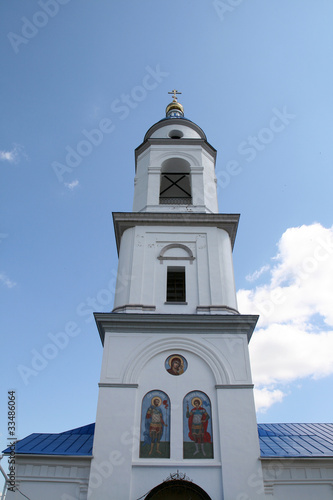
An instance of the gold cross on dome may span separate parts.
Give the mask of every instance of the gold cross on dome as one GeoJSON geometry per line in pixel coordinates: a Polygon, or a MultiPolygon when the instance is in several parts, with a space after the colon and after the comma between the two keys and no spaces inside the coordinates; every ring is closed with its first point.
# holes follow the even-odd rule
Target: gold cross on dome
{"type": "Polygon", "coordinates": [[[173,91],[167,93],[169,94],[173,94],[173,101],[176,102],[177,102],[177,94],[182,94],[182,93],[177,91],[177,90],[174,89],[173,91]]]}

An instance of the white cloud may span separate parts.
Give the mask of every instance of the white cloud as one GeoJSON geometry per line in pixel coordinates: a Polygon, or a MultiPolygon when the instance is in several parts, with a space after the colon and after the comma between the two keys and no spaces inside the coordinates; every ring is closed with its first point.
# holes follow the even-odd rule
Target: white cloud
{"type": "Polygon", "coordinates": [[[252,282],[256,280],[264,273],[270,269],[270,266],[268,265],[264,265],[258,270],[257,270],[251,274],[248,275],[244,278],[248,281],[252,282]]]}
{"type": "Polygon", "coordinates": [[[15,155],[13,150],[11,151],[5,151],[1,150],[0,153],[0,160],[2,161],[6,161],[13,162],[15,159],[15,155]]]}
{"type": "Polygon", "coordinates": [[[1,273],[0,276],[0,283],[1,283],[9,288],[14,288],[12,287],[16,286],[16,282],[14,282],[7,277],[4,273],[1,273]]]}
{"type": "Polygon", "coordinates": [[[11,163],[18,163],[20,159],[21,156],[26,157],[24,158],[28,159],[23,147],[24,146],[22,146],[18,144],[14,144],[14,147],[9,151],[4,150],[0,150],[0,161],[7,161],[11,163]]]}
{"type": "Polygon", "coordinates": [[[289,383],[299,378],[310,377],[317,379],[329,375],[333,373],[333,330],[328,332],[314,333],[307,331],[307,325],[303,325],[303,328],[290,324],[286,325],[278,324],[272,324],[268,328],[255,331],[251,348],[252,372],[255,383],[259,386],[265,386],[280,383],[289,383]]]}
{"type": "Polygon", "coordinates": [[[257,389],[256,387],[254,390],[254,395],[256,403],[256,409],[262,413],[265,413],[269,407],[278,402],[282,402],[285,395],[281,390],[275,389],[270,390],[269,388],[257,389]]]}
{"type": "Polygon", "coordinates": [[[283,234],[278,244],[278,253],[274,258],[276,263],[270,271],[269,283],[247,290],[240,290],[238,294],[239,311],[246,314],[260,314],[259,327],[251,340],[250,349],[254,382],[259,387],[257,407],[266,409],[280,399],[284,385],[304,377],[320,378],[333,373],[333,310],[332,306],[333,290],[333,228],[328,229],[316,223],[309,226],[290,228],[283,234]]]}
{"type": "Polygon", "coordinates": [[[79,181],[77,180],[75,180],[70,183],[65,183],[65,185],[68,189],[73,190],[79,185],[79,181]]]}

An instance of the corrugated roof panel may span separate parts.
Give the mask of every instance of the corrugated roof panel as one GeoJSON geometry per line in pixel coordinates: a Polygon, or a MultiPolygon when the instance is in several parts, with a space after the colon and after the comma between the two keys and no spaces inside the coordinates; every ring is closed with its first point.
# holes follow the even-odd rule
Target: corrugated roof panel
{"type": "MultiPolygon", "coordinates": [[[[68,439],[67,435],[59,434],[41,434],[39,438],[34,444],[32,448],[32,453],[35,447],[37,453],[46,453],[46,451],[55,451],[56,449],[60,444],[68,439]]],[[[23,454],[23,449],[22,452],[23,454]]]]}
{"type": "Polygon", "coordinates": [[[332,446],[326,445],[321,444],[319,438],[316,436],[311,436],[308,435],[306,436],[294,438],[302,441],[302,445],[312,454],[318,454],[318,453],[322,454],[331,453],[331,450],[332,446]]]}
{"type": "MultiPolygon", "coordinates": [[[[314,447],[313,447],[311,443],[302,437],[298,436],[286,436],[283,440],[289,443],[290,445],[295,451],[300,456],[308,455],[311,454],[312,455],[317,453],[319,451],[314,447]]],[[[293,455],[293,452],[289,454],[293,455]]]]}
{"type": "Polygon", "coordinates": [[[333,425],[331,424],[307,424],[314,434],[322,439],[327,442],[333,445],[333,425]]]}
{"type": "Polygon", "coordinates": [[[261,453],[261,457],[304,457],[308,458],[325,457],[333,457],[333,424],[304,424],[292,423],[290,424],[258,424],[258,430],[261,453]]]}
{"type": "Polygon", "coordinates": [[[95,427],[95,423],[93,423],[84,426],[69,430],[62,433],[63,434],[94,434],[95,427]]]}
{"type": "Polygon", "coordinates": [[[297,456],[297,455],[302,453],[303,452],[303,448],[299,446],[298,445],[290,435],[284,436],[281,435],[271,438],[276,444],[286,455],[291,456],[297,456]]]}
{"type": "Polygon", "coordinates": [[[269,456],[275,456],[277,455],[279,450],[276,447],[274,451],[274,449],[271,442],[271,438],[267,436],[262,436],[264,437],[260,437],[260,446],[261,454],[269,456]]]}
{"type": "MultiPolygon", "coordinates": [[[[89,425],[74,429],[58,434],[40,434],[34,433],[21,440],[16,442],[16,454],[43,454],[47,455],[88,456],[92,455],[92,449],[95,425],[96,424],[89,424],[89,425]]],[[[7,448],[3,453],[9,453],[11,449],[7,448]]]]}
{"type": "Polygon", "coordinates": [[[28,450],[27,452],[34,452],[34,450],[40,450],[45,447],[47,448],[49,444],[57,435],[47,434],[34,434],[32,439],[28,439],[33,436],[29,436],[21,440],[16,444],[16,453],[24,453],[28,450]]]}
{"type": "Polygon", "coordinates": [[[92,442],[91,437],[84,434],[71,434],[66,436],[67,438],[65,441],[59,442],[55,448],[54,447],[54,452],[58,454],[67,454],[71,452],[74,448],[78,454],[89,441],[88,449],[90,449],[92,442]]]}

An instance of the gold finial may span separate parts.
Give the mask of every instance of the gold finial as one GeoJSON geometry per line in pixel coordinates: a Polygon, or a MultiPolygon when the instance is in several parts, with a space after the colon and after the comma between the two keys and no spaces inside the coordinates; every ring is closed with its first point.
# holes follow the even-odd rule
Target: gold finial
{"type": "Polygon", "coordinates": [[[177,100],[177,95],[181,94],[181,92],[179,92],[175,89],[172,91],[167,93],[173,95],[173,101],[167,106],[166,111],[166,117],[183,117],[184,115],[184,111],[183,107],[177,100]]]}
{"type": "Polygon", "coordinates": [[[177,90],[174,89],[173,91],[167,93],[169,94],[173,94],[173,102],[177,102],[177,94],[182,94],[182,93],[177,91],[177,90]]]}

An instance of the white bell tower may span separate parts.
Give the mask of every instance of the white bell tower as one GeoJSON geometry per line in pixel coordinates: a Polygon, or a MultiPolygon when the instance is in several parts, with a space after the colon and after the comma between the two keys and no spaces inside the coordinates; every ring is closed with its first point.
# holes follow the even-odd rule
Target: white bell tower
{"type": "Polygon", "coordinates": [[[216,150],[207,141],[206,136],[200,127],[191,121],[184,118],[183,108],[181,104],[177,102],[175,96],[173,102],[166,108],[166,117],[151,127],[146,134],[143,142],[136,150],[136,173],[133,212],[175,212],[218,213],[215,171],[216,150]]]}
{"type": "Polygon", "coordinates": [[[113,214],[119,261],[114,308],[112,312],[94,314],[104,348],[88,499],[97,500],[157,500],[167,498],[243,500],[264,498],[258,438],[248,351],[248,344],[257,320],[256,316],[242,315],[238,313],[233,272],[232,253],[239,215],[218,213],[215,171],[216,152],[199,126],[184,117],[183,107],[177,100],[178,91],[173,91],[173,101],[166,107],[166,116],[148,130],[141,145],[135,150],[136,170],[133,212],[113,214]]]}

